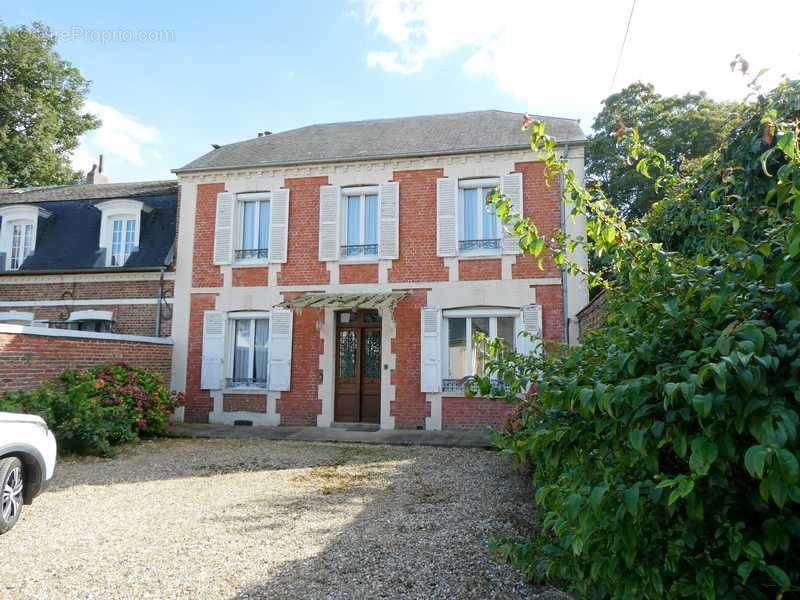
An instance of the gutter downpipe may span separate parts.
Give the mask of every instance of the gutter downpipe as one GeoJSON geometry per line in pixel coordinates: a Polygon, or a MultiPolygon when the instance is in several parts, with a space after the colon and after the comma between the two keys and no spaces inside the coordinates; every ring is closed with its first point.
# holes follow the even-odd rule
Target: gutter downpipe
{"type": "MultiPolygon", "coordinates": [[[[562,267],[561,273],[562,281],[563,331],[564,339],[567,344],[570,344],[569,333],[569,325],[568,298],[567,271],[562,267]]],[[[566,236],[566,211],[563,196],[564,176],[562,173],[559,178],[561,196],[560,201],[560,221],[562,231],[566,236]]],[[[564,157],[568,160],[569,148],[569,143],[565,143],[564,157]]]]}
{"type": "Polygon", "coordinates": [[[160,268],[160,272],[158,292],[156,300],[155,329],[154,337],[160,337],[162,313],[162,306],[164,282],[164,275],[166,268],[163,264],[160,268]]]}

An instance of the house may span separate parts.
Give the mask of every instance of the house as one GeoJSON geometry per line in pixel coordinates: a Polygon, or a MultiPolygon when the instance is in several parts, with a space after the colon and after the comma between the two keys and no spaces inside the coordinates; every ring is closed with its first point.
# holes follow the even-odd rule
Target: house
{"type": "Polygon", "coordinates": [[[168,336],[171,332],[172,294],[174,277],[173,262],[177,208],[177,184],[174,180],[133,183],[106,183],[101,164],[94,167],[83,184],[0,190],[0,324],[9,324],[150,336],[168,336]]]}
{"type": "MultiPolygon", "coordinates": [[[[253,139],[218,147],[175,171],[181,191],[173,329],[173,387],[186,393],[185,420],[202,422],[331,426],[340,423],[365,422],[384,428],[468,428],[504,422],[509,406],[489,399],[464,397],[464,380],[482,369],[472,334],[479,331],[501,337],[521,351],[535,351],[539,345],[519,333],[524,331],[557,340],[576,339],[575,315],[589,301],[585,282],[561,272],[547,259],[542,271],[485,207],[484,196],[496,186],[545,232],[564,228],[579,235],[584,222],[565,218],[557,180],[548,186],[542,165],[521,128],[524,115],[499,111],[480,112],[314,125],[280,133],[263,132],[253,139]]],[[[582,177],[584,136],[576,120],[544,117],[547,131],[556,138],[574,170],[582,177]]]]}

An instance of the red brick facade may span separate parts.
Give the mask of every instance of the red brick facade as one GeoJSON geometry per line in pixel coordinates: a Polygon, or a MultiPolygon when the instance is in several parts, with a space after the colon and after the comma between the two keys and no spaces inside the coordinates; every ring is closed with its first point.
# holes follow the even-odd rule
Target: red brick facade
{"type": "Polygon", "coordinates": [[[442,420],[444,429],[473,429],[486,426],[490,426],[498,429],[504,426],[508,417],[513,412],[513,406],[501,400],[496,400],[459,397],[442,397],[442,420]]]}
{"type": "Polygon", "coordinates": [[[88,368],[101,363],[123,361],[142,368],[161,372],[168,383],[170,378],[172,345],[145,342],[102,339],[87,337],[63,337],[51,335],[38,335],[0,332],[0,391],[4,392],[34,388],[47,381],[55,379],[67,368],[88,368]]]}
{"type": "Polygon", "coordinates": [[[192,286],[197,287],[220,287],[224,283],[219,266],[213,264],[215,225],[217,195],[225,190],[223,183],[211,183],[197,185],[197,197],[195,211],[192,286]]]}
{"type": "MultiPolygon", "coordinates": [[[[0,305],[0,312],[7,311],[32,312],[35,320],[49,321],[51,327],[66,328],[65,322],[73,311],[94,310],[111,311],[113,320],[113,332],[130,335],[155,336],[156,306],[154,300],[159,294],[159,279],[127,281],[117,278],[111,280],[63,282],[55,275],[50,282],[42,283],[0,284],[0,302],[31,302],[24,305],[16,304],[11,307],[0,305]],[[118,300],[121,302],[92,304],[92,300],[118,300]],[[82,301],[79,305],[74,301],[82,301]],[[48,304],[42,305],[42,300],[48,304]]],[[[171,335],[171,324],[172,304],[162,303],[160,336],[171,335]]],[[[164,280],[163,285],[163,297],[172,298],[174,285],[172,280],[164,280]]]]}
{"type": "MultiPolygon", "coordinates": [[[[388,406],[396,428],[424,428],[431,413],[431,402],[420,386],[420,309],[427,304],[429,290],[423,284],[454,285],[444,259],[436,255],[436,180],[444,175],[444,169],[433,169],[393,171],[392,178],[399,183],[399,259],[389,262],[388,288],[395,284],[410,294],[394,308],[396,334],[390,345],[396,363],[390,373],[395,398],[388,406]]],[[[329,177],[286,178],[282,183],[290,192],[287,262],[281,265],[276,278],[286,300],[302,292],[291,287],[324,291],[332,279],[325,263],[319,260],[318,237],[320,187],[329,183],[329,177]]],[[[280,393],[276,406],[281,425],[316,425],[323,408],[319,385],[324,383],[319,361],[326,353],[319,330],[325,314],[318,309],[306,309],[295,313],[292,338],[291,389],[280,393]]],[[[191,294],[186,385],[186,419],[194,421],[207,421],[213,405],[210,392],[200,390],[203,311],[215,309],[217,294],[228,294],[227,290],[191,294]]],[[[216,195],[225,189],[222,183],[198,185],[194,240],[193,288],[220,288],[224,282],[219,268],[212,262],[216,195]]],[[[515,168],[523,174],[524,210],[545,233],[560,228],[560,203],[558,185],[545,186],[541,162],[516,162],[515,168]]],[[[473,428],[488,425],[502,427],[511,408],[502,402],[458,397],[443,397],[441,419],[443,428],[473,428]]],[[[563,314],[561,285],[529,285],[516,280],[517,299],[523,292],[543,308],[543,333],[546,338],[563,339],[563,314]]],[[[457,281],[484,282],[493,293],[503,289],[502,258],[459,260],[457,281]]],[[[378,263],[349,264],[340,261],[338,268],[339,285],[378,284],[380,275],[378,263]]],[[[560,272],[546,259],[543,272],[531,256],[517,255],[512,266],[512,279],[560,279],[560,272]]],[[[258,298],[257,288],[267,288],[268,268],[233,268],[231,286],[255,288],[235,297],[258,298]]],[[[265,412],[265,394],[223,394],[223,411],[265,412]]],[[[505,298],[491,305],[506,306],[505,298]]]]}

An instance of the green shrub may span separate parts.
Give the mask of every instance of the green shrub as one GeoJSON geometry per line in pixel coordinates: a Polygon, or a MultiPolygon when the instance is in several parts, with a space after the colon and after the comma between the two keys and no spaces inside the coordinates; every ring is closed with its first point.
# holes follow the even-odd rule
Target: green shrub
{"type": "Polygon", "coordinates": [[[29,391],[8,393],[0,399],[0,410],[37,414],[43,417],[54,432],[61,451],[111,456],[114,446],[144,437],[163,434],[167,429],[171,412],[182,403],[182,395],[169,391],[160,374],[120,363],[103,365],[86,370],[66,370],[58,381],[29,391]]]}
{"type": "MultiPolygon", "coordinates": [[[[579,348],[560,347],[540,358],[522,357],[506,351],[499,342],[490,346],[487,372],[505,383],[521,416],[496,438],[500,448],[530,468],[541,523],[534,540],[500,546],[504,554],[531,577],[560,583],[581,598],[778,598],[798,590],[800,582],[800,465],[800,161],[800,84],[792,81],[743,109],[743,120],[726,145],[690,176],[672,177],[662,157],[641,146],[632,131],[621,138],[643,174],[657,175],[657,183],[667,187],[666,200],[656,208],[647,227],[625,225],[598,191],[581,189],[556,154],[555,144],[534,123],[533,146],[544,154],[551,172],[563,176],[565,198],[586,215],[588,240],[545,240],[530,223],[516,221],[503,198],[495,197],[499,214],[523,235],[523,245],[535,255],[550,251],[558,263],[577,273],[563,249],[577,245],[606,256],[612,269],[602,277],[588,273],[591,281],[607,287],[608,324],[586,337],[579,348]],[[523,392],[534,382],[535,400],[523,392]]],[[[487,378],[475,383],[485,393],[492,384],[487,378]]]]}

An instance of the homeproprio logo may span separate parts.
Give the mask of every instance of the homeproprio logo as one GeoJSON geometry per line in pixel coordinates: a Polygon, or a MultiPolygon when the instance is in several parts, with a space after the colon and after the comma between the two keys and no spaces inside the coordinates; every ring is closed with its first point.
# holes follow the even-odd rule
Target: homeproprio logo
{"type": "Polygon", "coordinates": [[[61,29],[54,32],[59,42],[68,42],[81,41],[98,44],[119,43],[172,43],[176,41],[176,32],[172,30],[144,29],[136,30],[119,28],[115,29],[94,29],[74,26],[67,29],[61,29]]]}

